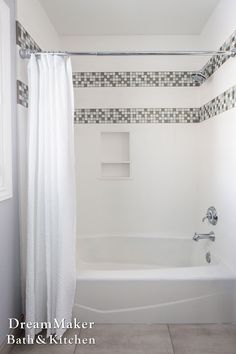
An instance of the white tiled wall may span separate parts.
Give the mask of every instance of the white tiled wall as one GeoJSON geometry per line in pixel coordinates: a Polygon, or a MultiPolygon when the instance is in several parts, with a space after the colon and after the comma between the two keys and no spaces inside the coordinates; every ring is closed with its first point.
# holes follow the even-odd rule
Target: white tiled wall
{"type": "MultiPolygon", "coordinates": [[[[78,202],[78,235],[120,233],[125,234],[136,233],[149,234],[183,234],[191,236],[194,229],[195,221],[196,176],[195,169],[196,164],[195,153],[195,130],[193,125],[181,125],[129,124],[125,126],[105,125],[93,126],[79,125],[75,126],[77,168],[78,202]],[[99,169],[100,151],[99,147],[100,133],[105,130],[130,131],[131,145],[132,179],[127,181],[105,181],[99,179],[99,169]]],[[[76,108],[170,107],[199,107],[199,87],[151,88],[128,88],[81,88],[75,89],[75,104],[76,108]]],[[[197,49],[199,45],[199,36],[127,36],[125,37],[62,37],[62,48],[72,50],[177,50],[197,49]]],[[[205,63],[206,59],[193,57],[189,58],[136,57],[82,58],[72,58],[73,71],[126,71],[197,70],[205,63]]]]}
{"type": "MultiPolygon", "coordinates": [[[[210,228],[199,223],[207,207],[213,204],[220,212],[219,226],[216,227],[216,250],[232,268],[236,266],[231,248],[236,246],[234,235],[236,227],[233,217],[235,188],[233,181],[236,174],[234,167],[234,153],[236,149],[234,135],[234,109],[197,125],[185,124],[128,125],[122,126],[75,125],[78,193],[78,234],[128,233],[185,234],[191,237],[194,232],[210,228]],[[129,130],[132,142],[132,181],[102,181],[98,180],[99,140],[101,130],[129,130]]],[[[200,36],[187,36],[83,37],[65,37],[59,38],[37,0],[18,0],[18,18],[40,46],[46,49],[90,50],[166,50],[217,49],[235,29],[234,11],[236,5],[233,0],[222,0],[200,36]]],[[[161,107],[198,107],[235,84],[236,58],[228,60],[202,87],[162,88],[87,88],[75,90],[75,98],[76,108],[161,107]]],[[[107,71],[198,70],[206,63],[206,58],[192,57],[165,58],[147,57],[115,57],[111,58],[81,57],[72,57],[73,71],[107,71]]],[[[18,60],[18,78],[27,83],[25,62],[18,60]]],[[[23,138],[19,154],[24,154],[23,138]]],[[[24,113],[20,112],[19,120],[26,119],[24,113]]],[[[24,157],[21,163],[24,169],[24,157]]]]}
{"type": "MultiPolygon", "coordinates": [[[[236,219],[235,215],[236,207],[236,141],[235,137],[236,125],[235,114],[236,116],[236,109],[232,109],[202,123],[198,125],[196,134],[198,142],[199,160],[199,167],[198,171],[199,175],[198,197],[197,199],[198,205],[199,221],[208,207],[214,205],[219,213],[219,223],[214,227],[199,222],[198,227],[198,231],[210,231],[212,228],[216,234],[215,250],[225,263],[231,267],[234,273],[236,273],[236,259],[235,255],[236,243],[236,219]]],[[[235,18],[236,4],[235,0],[229,0],[225,1],[221,1],[215,11],[210,18],[201,36],[204,47],[219,46],[223,38],[227,38],[236,28],[236,22],[235,18]]],[[[205,103],[218,94],[231,86],[236,84],[236,56],[226,62],[202,87],[200,100],[205,103]]]]}
{"type": "Polygon", "coordinates": [[[100,125],[75,125],[77,179],[78,235],[99,234],[135,234],[178,235],[191,237],[195,227],[197,172],[195,128],[195,124],[129,124],[120,126],[100,125]],[[102,131],[130,131],[130,144],[132,171],[132,180],[100,180],[99,164],[101,160],[100,137],[102,131]]]}

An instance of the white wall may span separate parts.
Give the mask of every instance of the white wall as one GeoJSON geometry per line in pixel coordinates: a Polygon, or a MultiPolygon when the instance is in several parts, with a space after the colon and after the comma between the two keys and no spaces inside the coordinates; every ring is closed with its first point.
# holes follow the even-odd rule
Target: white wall
{"type": "MultiPolygon", "coordinates": [[[[233,182],[236,174],[234,162],[235,140],[233,135],[235,110],[231,110],[198,125],[140,125],[110,126],[76,125],[76,130],[78,193],[78,234],[122,232],[123,233],[186,233],[191,237],[194,231],[210,230],[209,225],[203,225],[200,221],[208,206],[215,205],[220,215],[219,223],[215,228],[217,240],[215,246],[217,253],[235,270],[235,262],[232,250],[236,245],[235,236],[234,199],[235,190],[233,182]],[[97,179],[97,168],[99,161],[99,133],[104,130],[127,130],[131,132],[132,146],[133,180],[128,181],[101,181],[97,179]]],[[[232,0],[222,0],[210,18],[200,36],[157,36],[93,37],[87,36],[59,38],[41,6],[37,0],[18,0],[18,18],[42,48],[47,49],[86,50],[134,50],[217,49],[235,29],[235,20],[236,2],[232,0]]],[[[121,107],[198,107],[235,84],[235,72],[236,58],[225,63],[201,88],[112,88],[75,89],[76,108],[121,107]]],[[[205,64],[207,58],[191,57],[186,58],[124,57],[98,57],[72,57],[73,71],[197,70],[205,64]]],[[[24,136],[26,121],[24,108],[19,107],[19,118],[21,126],[21,144],[20,155],[24,156],[24,136]]],[[[18,78],[26,82],[25,62],[19,60],[18,65],[18,78]]]]}
{"type": "MultiPolygon", "coordinates": [[[[214,205],[219,213],[219,220],[217,226],[203,225],[200,221],[198,225],[198,231],[207,231],[214,230],[216,234],[215,251],[224,262],[236,273],[236,258],[235,254],[236,246],[236,143],[235,135],[236,129],[236,121],[235,119],[236,109],[232,109],[219,115],[200,124],[197,128],[199,160],[198,213],[199,222],[209,206],[214,205]]],[[[222,0],[215,10],[208,22],[201,35],[203,43],[207,47],[219,47],[222,43],[228,37],[235,31],[236,25],[235,13],[236,11],[236,2],[232,0],[222,0]]],[[[236,84],[236,58],[232,58],[225,63],[201,88],[201,99],[202,104],[207,102],[219,94],[236,84]]]]}
{"type": "Polygon", "coordinates": [[[124,235],[131,234],[186,235],[190,237],[194,231],[196,210],[195,203],[197,178],[196,149],[194,136],[195,132],[195,125],[189,124],[129,124],[125,125],[75,125],[77,180],[78,226],[78,235],[119,233],[124,235]],[[130,131],[130,139],[132,170],[132,180],[100,180],[100,164],[101,158],[100,143],[100,135],[102,131],[130,131]]]}
{"type": "Polygon", "coordinates": [[[199,191],[198,206],[199,216],[198,220],[200,221],[206,210],[211,205],[215,206],[219,214],[219,219],[218,223],[215,227],[207,224],[203,225],[199,222],[198,231],[215,231],[216,236],[215,249],[219,257],[236,272],[236,259],[235,255],[236,239],[236,219],[235,215],[236,205],[236,189],[235,185],[236,177],[236,143],[235,139],[236,123],[235,119],[236,109],[231,110],[221,114],[214,118],[204,122],[198,127],[199,149],[200,156],[199,161],[199,191]]]}
{"type": "MultiPolygon", "coordinates": [[[[84,51],[124,51],[167,50],[190,50],[201,49],[201,44],[197,35],[181,36],[174,36],[90,36],[61,36],[61,48],[65,50],[84,51]]],[[[73,69],[75,71],[138,71],[189,70],[197,70],[206,63],[206,58],[196,57],[153,57],[155,56],[117,57],[72,57],[73,69]]]]}
{"type": "MultiPolygon", "coordinates": [[[[38,0],[16,0],[16,18],[24,27],[38,45],[45,50],[60,50],[60,38],[57,33],[50,21],[46,13],[38,0]]],[[[27,62],[21,59],[17,52],[17,78],[27,84],[27,62]]]]}
{"type": "Polygon", "coordinates": [[[25,28],[40,47],[46,50],[54,49],[58,50],[60,46],[60,39],[55,29],[49,19],[44,9],[38,0],[17,0],[17,19],[25,28]]]}
{"type": "Polygon", "coordinates": [[[17,170],[16,117],[16,88],[15,51],[15,1],[5,0],[6,4],[10,7],[11,13],[11,44],[12,56],[11,60],[12,76],[12,135],[13,171],[13,198],[12,198],[0,203],[0,238],[1,242],[0,253],[0,286],[1,290],[0,313],[0,345],[5,339],[6,334],[9,332],[8,319],[10,317],[18,317],[21,313],[20,275],[19,269],[20,261],[20,242],[19,231],[18,208],[17,170]]]}
{"type": "MultiPolygon", "coordinates": [[[[213,204],[220,210],[220,215],[228,215],[220,218],[219,225],[215,228],[219,237],[215,245],[218,253],[233,267],[233,255],[229,257],[232,242],[235,244],[232,232],[232,214],[231,216],[233,186],[229,187],[229,168],[234,178],[233,160],[234,156],[224,157],[230,146],[234,147],[233,137],[231,133],[234,127],[234,109],[198,125],[142,125],[108,126],[78,125],[74,128],[76,132],[78,179],[78,230],[80,234],[120,232],[125,233],[187,233],[190,237],[195,230],[208,230],[210,226],[202,225],[200,221],[207,207],[213,204]],[[97,179],[99,159],[99,135],[102,130],[127,130],[131,132],[132,146],[133,180],[128,181],[102,181],[97,179]],[[169,209],[174,219],[173,226],[169,221],[169,209]],[[163,188],[164,171],[167,177],[166,186],[163,188]]],[[[42,48],[47,49],[84,50],[138,50],[217,49],[235,29],[234,15],[236,8],[235,0],[222,0],[217,7],[199,36],[99,36],[59,37],[49,20],[38,0],[17,0],[17,18],[42,48]]],[[[130,107],[198,107],[235,84],[235,59],[230,59],[200,88],[93,88],[75,89],[75,108],[130,107]]],[[[191,57],[186,58],[128,57],[72,57],[73,71],[197,70],[205,64],[207,58],[191,57]]],[[[26,114],[24,107],[18,107],[20,123],[20,157],[24,166],[26,114]]],[[[18,59],[18,78],[26,82],[26,63],[18,59]]],[[[24,182],[24,168],[20,179],[24,182]]]]}
{"type": "MultiPolygon", "coordinates": [[[[77,179],[78,229],[78,235],[103,234],[137,234],[178,235],[191,237],[195,230],[197,174],[196,151],[196,124],[136,124],[116,125],[75,125],[77,179]],[[132,179],[116,181],[103,180],[99,179],[100,145],[100,135],[102,131],[130,131],[131,142],[132,179]]],[[[75,108],[173,107],[199,107],[200,103],[199,87],[169,87],[143,88],[87,88],[75,89],[75,108]]],[[[184,49],[200,49],[199,36],[140,36],[110,37],[62,37],[61,42],[64,50],[130,50],[161,49],[165,50],[184,49]]],[[[121,71],[196,70],[205,64],[206,58],[193,57],[189,58],[154,57],[85,57],[72,57],[73,71],[121,71]]]]}
{"type": "Polygon", "coordinates": [[[233,0],[221,0],[208,20],[200,35],[200,40],[203,47],[207,49],[211,48],[215,49],[219,48],[224,41],[235,31],[236,27],[235,15],[236,7],[236,2],[233,0]]]}
{"type": "MultiPolygon", "coordinates": [[[[78,201],[78,234],[107,233],[181,233],[188,234],[190,238],[194,231],[210,231],[210,226],[200,222],[208,206],[215,205],[220,216],[218,225],[214,228],[216,235],[215,249],[217,254],[235,271],[236,258],[232,249],[236,249],[236,219],[234,215],[236,204],[234,181],[236,177],[235,161],[236,141],[233,134],[235,127],[235,109],[219,115],[198,125],[166,125],[86,126],[80,125],[76,126],[78,201]],[[129,181],[102,181],[98,179],[99,147],[99,135],[102,130],[123,130],[130,131],[132,139],[133,180],[129,181]],[[166,184],[162,183],[166,175],[166,184]]],[[[75,89],[76,108],[122,107],[199,107],[235,84],[236,58],[229,60],[200,88],[105,88],[75,89]]],[[[209,49],[216,50],[234,32],[236,25],[235,17],[236,5],[235,0],[222,0],[217,7],[199,36],[80,37],[61,37],[62,49],[75,50],[130,50],[161,49],[166,50],[183,49],[209,49]]],[[[207,58],[156,58],[152,57],[126,58],[77,58],[72,58],[73,71],[198,70],[205,64],[207,58]]]]}
{"type": "MultiPolygon", "coordinates": [[[[235,159],[236,144],[233,132],[235,127],[235,110],[231,110],[198,125],[167,125],[88,126],[76,125],[78,193],[78,234],[122,232],[130,233],[187,233],[190,238],[194,231],[210,231],[210,227],[201,223],[202,217],[210,205],[215,205],[220,215],[219,224],[214,228],[217,239],[214,247],[220,257],[235,270],[236,258],[232,250],[236,245],[235,231],[236,227],[236,219],[233,214],[236,206],[234,180],[236,180],[235,159]],[[127,130],[131,132],[133,151],[133,180],[125,182],[101,181],[97,179],[99,156],[99,135],[102,130],[127,130]],[[171,164],[171,152],[179,151],[178,158],[171,164]],[[164,188],[162,182],[164,170],[168,177],[164,188]],[[169,176],[173,176],[171,193],[169,193],[169,176]],[[173,223],[168,219],[170,209],[173,223]],[[184,174],[178,166],[184,168],[184,174]],[[183,204],[178,207],[178,200],[183,204]],[[175,143],[172,136],[176,137],[175,143]]],[[[236,58],[229,59],[201,88],[105,88],[75,89],[76,108],[118,107],[199,107],[235,84],[236,58]]],[[[209,49],[216,50],[235,30],[235,20],[236,2],[232,0],[222,0],[213,13],[200,36],[190,36],[82,37],[61,37],[62,48],[70,50],[130,50],[161,49],[166,50],[183,49],[209,49]]],[[[142,58],[79,58],[72,58],[73,71],[198,70],[205,64],[207,58],[156,58],[152,57],[142,58]]]]}

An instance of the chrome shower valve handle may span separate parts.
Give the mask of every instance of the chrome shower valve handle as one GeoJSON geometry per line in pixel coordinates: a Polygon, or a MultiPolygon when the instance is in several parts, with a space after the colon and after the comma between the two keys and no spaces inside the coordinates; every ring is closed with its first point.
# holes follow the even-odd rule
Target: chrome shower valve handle
{"type": "Polygon", "coordinates": [[[202,218],[202,222],[204,222],[207,218],[208,220],[208,213],[206,216],[202,218]]]}
{"type": "Polygon", "coordinates": [[[218,221],[218,217],[217,212],[214,206],[208,208],[207,213],[205,217],[203,217],[202,222],[203,222],[207,219],[210,224],[215,225],[216,225],[218,221]]]}

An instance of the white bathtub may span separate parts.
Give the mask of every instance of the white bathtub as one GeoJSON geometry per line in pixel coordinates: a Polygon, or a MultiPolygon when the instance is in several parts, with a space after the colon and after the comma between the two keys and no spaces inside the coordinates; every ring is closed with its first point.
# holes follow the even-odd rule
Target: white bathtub
{"type": "Polygon", "coordinates": [[[78,239],[78,274],[74,313],[82,321],[94,321],[98,323],[209,323],[232,322],[233,286],[233,278],[229,270],[211,254],[212,261],[209,265],[206,261],[206,252],[211,251],[212,241],[204,241],[194,242],[191,238],[129,237],[86,237],[78,239]]]}

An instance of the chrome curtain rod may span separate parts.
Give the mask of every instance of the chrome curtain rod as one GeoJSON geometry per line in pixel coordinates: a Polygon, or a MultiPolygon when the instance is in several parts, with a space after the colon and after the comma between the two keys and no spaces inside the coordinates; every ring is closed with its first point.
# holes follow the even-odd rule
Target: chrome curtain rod
{"type": "Polygon", "coordinates": [[[29,59],[32,54],[39,55],[46,54],[50,54],[66,56],[206,56],[219,55],[236,56],[236,49],[229,50],[209,51],[211,50],[205,51],[122,51],[118,52],[110,51],[101,51],[97,52],[89,51],[73,52],[67,51],[63,52],[57,51],[58,52],[50,51],[37,51],[26,49],[20,49],[19,54],[22,59],[29,59]]]}

